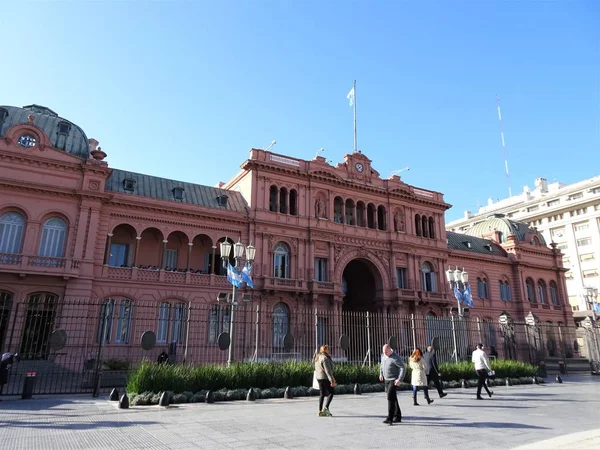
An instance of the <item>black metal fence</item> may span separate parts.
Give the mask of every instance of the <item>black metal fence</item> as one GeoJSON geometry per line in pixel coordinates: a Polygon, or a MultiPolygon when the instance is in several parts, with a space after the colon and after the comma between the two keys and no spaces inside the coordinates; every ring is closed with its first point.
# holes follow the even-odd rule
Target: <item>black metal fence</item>
{"type": "Polygon", "coordinates": [[[256,362],[289,360],[310,361],[320,345],[328,344],[335,361],[357,364],[379,364],[382,344],[389,343],[403,356],[408,356],[415,346],[423,348],[435,342],[439,362],[468,360],[477,343],[482,342],[491,356],[537,363],[546,358],[569,358],[578,355],[577,341],[579,329],[569,326],[532,321],[515,322],[506,317],[496,322],[482,321],[477,318],[390,315],[373,313],[320,310],[290,310],[282,303],[267,311],[251,303],[235,306],[233,325],[231,321],[231,303],[210,305],[172,302],[132,302],[128,300],[60,299],[51,295],[40,295],[0,308],[0,350],[20,353],[23,359],[10,369],[9,383],[3,394],[20,394],[26,374],[36,373],[36,387],[34,392],[47,394],[85,392],[123,386],[126,381],[127,371],[144,359],[156,360],[164,351],[172,362],[226,364],[229,350],[219,349],[219,336],[226,332],[232,335],[233,361],[256,362]],[[142,349],[141,336],[150,330],[156,335],[156,345],[150,350],[142,349]]]}

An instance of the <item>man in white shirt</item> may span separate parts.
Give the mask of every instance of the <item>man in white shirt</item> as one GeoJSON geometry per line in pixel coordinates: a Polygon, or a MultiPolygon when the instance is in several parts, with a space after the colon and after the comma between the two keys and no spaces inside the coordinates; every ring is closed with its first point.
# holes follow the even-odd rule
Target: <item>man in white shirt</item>
{"type": "Polygon", "coordinates": [[[473,362],[478,376],[477,397],[478,400],[484,400],[481,396],[481,391],[482,387],[485,389],[489,397],[491,398],[493,394],[488,388],[485,382],[491,369],[490,363],[486,354],[483,350],[483,344],[479,343],[476,349],[472,355],[472,362],[473,362]]]}

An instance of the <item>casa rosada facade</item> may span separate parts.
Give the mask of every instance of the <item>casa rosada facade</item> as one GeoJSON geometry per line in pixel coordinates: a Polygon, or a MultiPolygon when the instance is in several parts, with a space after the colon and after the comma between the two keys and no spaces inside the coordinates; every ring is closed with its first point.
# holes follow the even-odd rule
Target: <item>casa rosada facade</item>
{"type": "MultiPolygon", "coordinates": [[[[570,324],[569,309],[565,307],[565,279],[560,250],[548,247],[541,235],[527,225],[494,216],[494,227],[479,227],[477,236],[445,232],[444,213],[450,206],[440,193],[406,184],[397,175],[384,180],[371,164],[371,160],[360,151],[345,155],[343,162],[333,166],[320,156],[308,161],[253,148],[238,174],[221,187],[202,186],[111,168],[97,140],[88,138],[82,129],[45,107],[31,105],[23,108],[0,106],[0,313],[0,350],[7,350],[6,334],[10,328],[13,341],[27,334],[27,325],[14,327],[17,305],[49,305],[69,298],[113,301],[135,317],[135,302],[215,304],[218,294],[231,292],[222,266],[219,243],[226,238],[256,245],[256,258],[253,268],[254,289],[245,289],[250,302],[289,319],[296,310],[314,308],[332,311],[350,311],[449,316],[457,304],[443,272],[449,267],[467,270],[475,304],[469,316],[496,322],[504,311],[521,321],[531,311],[543,322],[570,324]]],[[[115,334],[110,344],[134,345],[125,339],[121,324],[108,331],[115,334]]],[[[162,308],[156,307],[156,324],[162,320],[162,308]]],[[[45,331],[35,341],[49,338],[45,331]]],[[[98,331],[90,327],[87,333],[94,336],[98,331]]]]}

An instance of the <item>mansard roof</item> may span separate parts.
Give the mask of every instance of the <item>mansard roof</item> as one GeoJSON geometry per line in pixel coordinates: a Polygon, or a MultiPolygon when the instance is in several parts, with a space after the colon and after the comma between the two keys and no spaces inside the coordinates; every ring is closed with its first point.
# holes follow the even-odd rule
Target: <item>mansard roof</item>
{"type": "Polygon", "coordinates": [[[128,195],[134,195],[179,203],[242,213],[247,211],[248,205],[240,192],[162,178],[118,169],[113,169],[111,174],[106,183],[105,190],[109,192],[116,192],[128,195]],[[183,191],[176,193],[179,188],[183,191]]]}
{"type": "Polygon", "coordinates": [[[477,224],[465,231],[466,235],[481,237],[496,230],[502,232],[501,239],[502,243],[506,242],[509,235],[514,235],[517,242],[525,242],[530,243],[535,235],[539,241],[539,244],[543,246],[547,245],[543,235],[535,229],[530,227],[528,224],[508,219],[502,214],[494,214],[484,221],[477,224]]]}
{"type": "Polygon", "coordinates": [[[446,233],[448,246],[449,250],[455,250],[466,251],[489,255],[506,257],[507,253],[503,248],[491,240],[459,233],[447,231],[446,233]]]}

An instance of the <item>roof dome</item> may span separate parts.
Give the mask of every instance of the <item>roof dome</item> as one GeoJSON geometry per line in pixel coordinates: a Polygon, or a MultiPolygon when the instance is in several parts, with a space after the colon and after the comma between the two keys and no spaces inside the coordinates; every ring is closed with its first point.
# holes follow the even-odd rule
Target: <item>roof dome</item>
{"type": "Polygon", "coordinates": [[[488,237],[492,231],[497,231],[501,232],[501,242],[506,243],[509,235],[514,235],[516,241],[529,243],[543,246],[547,246],[546,242],[542,234],[535,229],[530,227],[528,224],[511,220],[507,218],[502,214],[494,214],[482,222],[476,224],[472,227],[465,231],[466,235],[478,237],[488,237]]]}
{"type": "Polygon", "coordinates": [[[88,139],[84,131],[77,125],[61,117],[55,112],[49,108],[34,104],[25,106],[21,108],[12,106],[0,106],[0,136],[4,136],[7,130],[16,125],[29,123],[28,116],[32,114],[36,117],[34,124],[46,134],[53,147],[75,156],[86,159],[89,157],[89,144],[88,139]]]}

